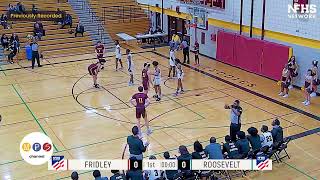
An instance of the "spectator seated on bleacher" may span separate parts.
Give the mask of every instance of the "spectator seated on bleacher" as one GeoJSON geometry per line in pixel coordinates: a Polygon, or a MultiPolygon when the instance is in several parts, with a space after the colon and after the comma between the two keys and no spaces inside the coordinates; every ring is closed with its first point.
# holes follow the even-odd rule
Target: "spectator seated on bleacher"
{"type": "Polygon", "coordinates": [[[43,24],[39,21],[37,21],[34,25],[34,36],[38,38],[40,41],[43,35],[44,37],[45,35],[45,30],[43,28],[43,24]]]}
{"type": "Polygon", "coordinates": [[[32,12],[33,14],[37,14],[38,10],[36,6],[33,4],[32,7],[32,12]]]}
{"type": "Polygon", "coordinates": [[[15,11],[20,14],[25,14],[25,10],[26,12],[24,5],[20,2],[18,2],[16,6],[15,11]]]}
{"type": "Polygon", "coordinates": [[[9,50],[9,38],[5,35],[7,34],[3,34],[1,37],[1,41],[0,39],[2,47],[6,50],[9,50]]]}
{"type": "Polygon", "coordinates": [[[84,35],[83,35],[85,31],[84,28],[84,26],[79,23],[78,24],[75,29],[75,37],[77,37],[77,34],[81,34],[83,38],[84,35]]]}
{"type": "Polygon", "coordinates": [[[225,144],[224,142],[222,151],[224,155],[225,153],[226,157],[226,158],[231,159],[239,159],[240,157],[240,155],[237,147],[233,141],[232,141],[230,136],[228,135],[226,136],[225,137],[225,144]]]}
{"type": "Polygon", "coordinates": [[[272,128],[271,132],[273,139],[274,143],[282,143],[283,141],[283,129],[280,125],[280,121],[277,119],[276,119],[272,122],[273,130],[272,128]]]}
{"type": "Polygon", "coordinates": [[[248,134],[247,138],[250,144],[253,151],[259,150],[261,148],[261,144],[260,137],[258,134],[258,130],[254,127],[249,127],[247,131],[249,135],[248,134]]]}
{"type": "Polygon", "coordinates": [[[67,25],[69,25],[71,29],[72,27],[72,16],[69,14],[67,14],[63,20],[61,25],[61,29],[62,29],[67,25]]]}
{"type": "Polygon", "coordinates": [[[16,7],[11,4],[9,4],[7,8],[8,13],[16,12],[16,7]]]}
{"type": "Polygon", "coordinates": [[[8,56],[8,62],[12,64],[14,63],[13,60],[13,59],[17,54],[18,50],[17,41],[14,40],[11,44],[10,42],[10,46],[9,48],[10,52],[8,56]]]}
{"type": "Polygon", "coordinates": [[[7,23],[8,19],[7,16],[4,14],[2,14],[0,19],[0,23],[3,27],[4,29],[8,29],[8,21],[7,23]]]}
{"type": "Polygon", "coordinates": [[[10,43],[16,43],[17,49],[18,47],[18,53],[20,48],[20,43],[19,38],[16,33],[12,33],[12,36],[10,38],[10,43]]]}

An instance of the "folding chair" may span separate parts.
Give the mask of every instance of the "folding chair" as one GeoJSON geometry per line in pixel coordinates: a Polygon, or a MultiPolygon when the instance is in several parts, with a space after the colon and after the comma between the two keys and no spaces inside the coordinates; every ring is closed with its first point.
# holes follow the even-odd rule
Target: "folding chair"
{"type": "Polygon", "coordinates": [[[291,138],[287,138],[283,140],[285,141],[279,145],[281,146],[279,146],[276,153],[279,158],[280,161],[285,158],[288,157],[289,160],[290,158],[290,157],[286,150],[287,146],[288,148],[288,143],[292,140],[291,138]],[[285,155],[283,156],[280,155],[281,151],[282,153],[284,150],[285,155]]]}

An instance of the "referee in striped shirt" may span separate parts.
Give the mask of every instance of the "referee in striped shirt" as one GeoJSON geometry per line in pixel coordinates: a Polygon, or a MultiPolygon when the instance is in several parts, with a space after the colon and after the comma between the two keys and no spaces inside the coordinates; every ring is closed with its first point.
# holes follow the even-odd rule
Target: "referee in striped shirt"
{"type": "Polygon", "coordinates": [[[33,42],[30,44],[32,52],[32,69],[34,69],[35,61],[36,59],[37,61],[38,67],[42,67],[40,64],[40,59],[39,46],[36,40],[34,39],[33,38],[33,42]]]}

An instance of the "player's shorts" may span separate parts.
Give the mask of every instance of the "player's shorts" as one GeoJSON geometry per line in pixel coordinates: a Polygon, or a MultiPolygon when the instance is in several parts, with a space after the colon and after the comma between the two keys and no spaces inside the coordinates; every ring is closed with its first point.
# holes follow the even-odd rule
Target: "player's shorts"
{"type": "Polygon", "coordinates": [[[169,64],[170,66],[174,66],[175,68],[176,65],[174,61],[170,60],[169,59],[169,64]]]}
{"type": "Polygon", "coordinates": [[[117,61],[121,60],[121,55],[116,55],[116,59],[117,61]]]}
{"type": "Polygon", "coordinates": [[[290,81],[288,82],[282,82],[282,84],[284,88],[288,88],[290,85],[291,84],[290,81]]]}
{"type": "Polygon", "coordinates": [[[137,119],[141,118],[141,115],[144,119],[146,116],[146,112],[145,108],[136,108],[136,118],[139,118],[137,119]]]}
{"type": "Polygon", "coordinates": [[[147,82],[143,82],[143,86],[144,90],[148,90],[149,88],[149,84],[147,82]]]}
{"type": "Polygon", "coordinates": [[[308,93],[309,94],[313,93],[313,88],[309,89],[311,88],[307,88],[306,90],[308,93]]]}
{"type": "Polygon", "coordinates": [[[97,58],[100,59],[104,58],[103,57],[103,54],[97,54],[97,58]]]}
{"type": "Polygon", "coordinates": [[[161,82],[161,78],[155,78],[154,81],[154,85],[156,86],[160,86],[161,82]]]}
{"type": "Polygon", "coordinates": [[[88,67],[88,71],[91,76],[96,76],[97,75],[96,71],[91,71],[88,67]]]}
{"type": "Polygon", "coordinates": [[[177,76],[177,80],[178,79],[182,80],[184,76],[184,73],[180,74],[182,75],[178,74],[177,76]]]}

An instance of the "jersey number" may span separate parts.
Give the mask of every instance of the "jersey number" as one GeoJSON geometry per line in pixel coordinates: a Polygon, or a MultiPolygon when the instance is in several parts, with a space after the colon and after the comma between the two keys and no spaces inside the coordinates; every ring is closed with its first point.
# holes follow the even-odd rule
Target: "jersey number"
{"type": "Polygon", "coordinates": [[[144,77],[146,77],[145,73],[142,73],[142,77],[146,78],[144,77]]]}
{"type": "Polygon", "coordinates": [[[272,141],[272,137],[271,136],[267,136],[266,139],[267,143],[268,142],[272,141]]]}
{"type": "Polygon", "coordinates": [[[143,99],[142,98],[138,98],[138,103],[143,103],[143,99]]]}
{"type": "Polygon", "coordinates": [[[159,176],[158,172],[159,171],[155,170],[154,171],[156,177],[159,176]]]}

